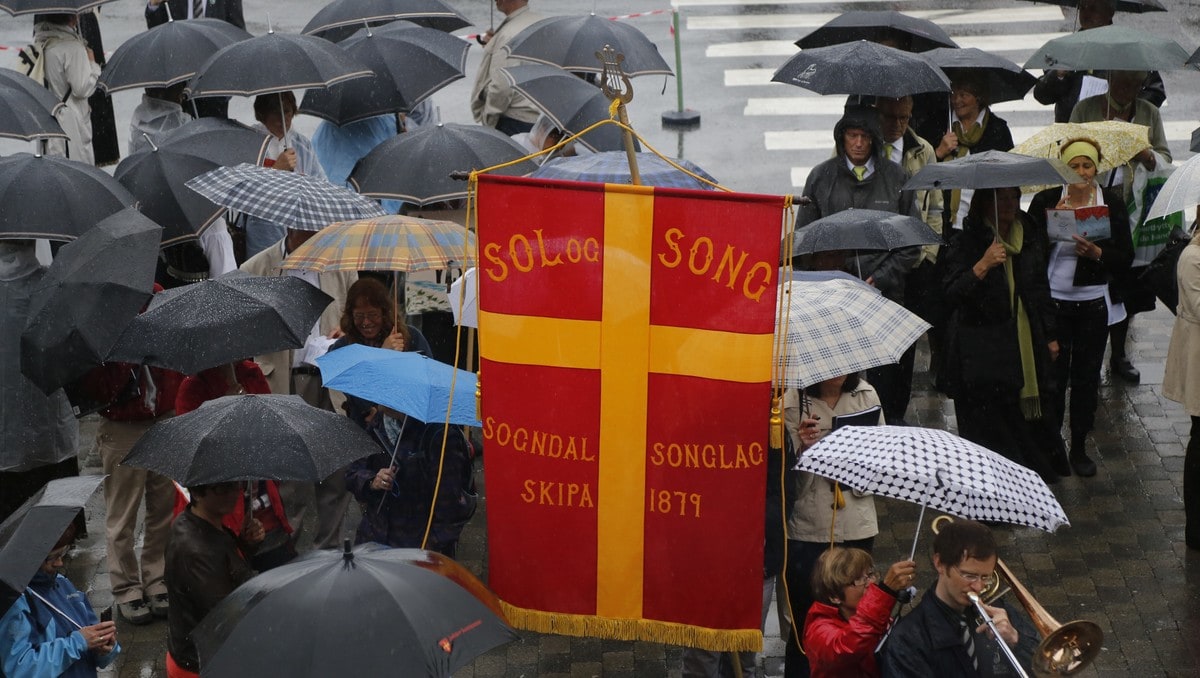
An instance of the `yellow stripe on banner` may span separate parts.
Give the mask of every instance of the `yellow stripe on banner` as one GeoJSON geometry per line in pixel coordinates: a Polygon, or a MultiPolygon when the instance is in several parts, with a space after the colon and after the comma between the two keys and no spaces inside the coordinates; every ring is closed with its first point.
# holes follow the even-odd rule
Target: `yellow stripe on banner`
{"type": "Polygon", "coordinates": [[[600,451],[597,509],[597,616],[612,618],[638,618],[642,617],[644,544],[645,462],[647,415],[647,371],[649,363],[649,319],[653,209],[653,190],[611,186],[606,188],[605,201],[601,343],[600,451]]]}
{"type": "Polygon", "coordinates": [[[597,370],[600,366],[600,323],[596,321],[572,320],[556,318],[499,314],[480,310],[479,315],[479,326],[486,329],[486,342],[480,342],[481,357],[494,361],[507,363],[597,370]]]}
{"type": "Polygon", "coordinates": [[[769,360],[747,360],[748,356],[770,356],[773,348],[774,334],[756,335],[678,327],[653,325],[650,329],[650,372],[664,374],[673,374],[744,383],[768,382],[771,378],[772,367],[769,360]]]}

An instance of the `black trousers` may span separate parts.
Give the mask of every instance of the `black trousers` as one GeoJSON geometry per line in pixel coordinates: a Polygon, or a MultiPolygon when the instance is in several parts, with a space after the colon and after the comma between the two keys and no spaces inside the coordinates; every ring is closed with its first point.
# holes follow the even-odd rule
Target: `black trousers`
{"type": "Polygon", "coordinates": [[[1185,540],[1188,547],[1193,549],[1200,550],[1200,417],[1192,415],[1191,420],[1190,440],[1186,449],[1184,467],[1184,481],[1183,486],[1186,524],[1185,529],[1185,540]]]}
{"type": "MultiPolygon", "coordinates": [[[[787,635],[785,653],[785,678],[809,678],[810,669],[807,657],[803,653],[797,639],[803,639],[805,620],[809,609],[813,603],[812,578],[816,563],[821,554],[829,549],[829,542],[808,542],[788,539],[787,544],[788,560],[785,575],[790,611],[793,627],[787,635]]],[[[858,548],[871,553],[874,537],[865,539],[846,541],[837,545],[849,548],[858,548]]]]}
{"type": "Polygon", "coordinates": [[[1092,430],[1094,426],[1103,357],[1108,337],[1107,324],[1107,309],[1104,298],[1080,302],[1054,300],[1052,305],[1057,319],[1059,355],[1053,367],[1057,388],[1053,395],[1056,430],[1061,430],[1065,413],[1067,387],[1071,388],[1070,415],[1070,428],[1073,440],[1079,440],[1092,430]]]}
{"type": "Polygon", "coordinates": [[[1038,433],[1039,427],[1046,428],[1044,421],[1029,422],[1025,419],[1017,399],[992,392],[972,392],[962,394],[954,400],[956,419],[960,436],[995,452],[1044,476],[1052,473],[1048,456],[1055,451],[1042,441],[1038,433]]]}

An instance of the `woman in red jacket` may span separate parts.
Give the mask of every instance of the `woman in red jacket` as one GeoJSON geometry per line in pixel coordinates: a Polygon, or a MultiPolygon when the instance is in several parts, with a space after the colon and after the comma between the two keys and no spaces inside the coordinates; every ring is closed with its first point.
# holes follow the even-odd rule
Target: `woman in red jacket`
{"type": "Polygon", "coordinates": [[[870,554],[860,549],[835,547],[823,553],[818,560],[813,578],[813,590],[816,601],[809,610],[805,625],[803,644],[810,665],[812,678],[833,677],[878,677],[880,673],[875,660],[874,652],[887,629],[897,592],[912,584],[916,563],[910,560],[893,563],[880,583],[870,554]]]}
{"type": "MultiPolygon", "coordinates": [[[[260,480],[252,484],[244,502],[239,502],[234,511],[223,518],[223,524],[236,535],[240,535],[246,522],[246,506],[251,505],[251,519],[261,522],[266,536],[250,559],[251,567],[260,572],[288,562],[297,556],[292,536],[293,530],[288,521],[275,481],[260,480]]],[[[180,386],[175,403],[176,415],[182,415],[198,408],[205,402],[225,396],[249,394],[271,394],[269,384],[259,366],[250,359],[208,369],[187,377],[180,386]]]]}

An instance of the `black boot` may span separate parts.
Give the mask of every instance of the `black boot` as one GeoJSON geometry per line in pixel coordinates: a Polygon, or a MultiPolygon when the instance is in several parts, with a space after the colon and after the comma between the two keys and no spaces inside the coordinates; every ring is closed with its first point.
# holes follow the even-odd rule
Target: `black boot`
{"type": "Polygon", "coordinates": [[[1112,373],[1128,383],[1135,384],[1140,383],[1140,372],[1132,364],[1126,354],[1126,343],[1129,324],[1129,318],[1113,325],[1109,329],[1111,354],[1110,359],[1110,368],[1112,373]]]}
{"type": "Polygon", "coordinates": [[[1061,477],[1068,477],[1072,475],[1072,467],[1068,457],[1068,453],[1064,442],[1059,438],[1057,445],[1052,447],[1050,451],[1050,464],[1054,471],[1061,477]]]}
{"type": "Polygon", "coordinates": [[[1082,477],[1091,477],[1096,475],[1097,469],[1096,465],[1089,457],[1086,452],[1086,434],[1084,435],[1073,435],[1069,460],[1072,468],[1076,474],[1082,477]]]}

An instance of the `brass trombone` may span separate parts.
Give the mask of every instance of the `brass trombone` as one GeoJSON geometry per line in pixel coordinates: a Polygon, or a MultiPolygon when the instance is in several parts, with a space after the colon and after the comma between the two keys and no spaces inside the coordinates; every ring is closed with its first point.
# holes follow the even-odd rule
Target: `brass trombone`
{"type": "MultiPolygon", "coordinates": [[[[984,620],[990,621],[981,606],[982,601],[992,602],[1004,593],[999,591],[1001,576],[1007,581],[1017,599],[1031,619],[1043,639],[1036,649],[1032,659],[1033,674],[1040,678],[1072,675],[1080,671],[1093,661],[1100,652],[1104,634],[1097,624],[1086,620],[1076,620],[1063,624],[1054,619],[1016,578],[1002,560],[997,557],[996,568],[998,574],[978,598],[971,598],[984,620]]],[[[931,526],[934,533],[938,533],[942,524],[954,520],[949,516],[943,515],[934,519],[931,526]]],[[[1006,655],[1015,668],[1024,673],[1010,650],[1006,655]]],[[[996,640],[1006,650],[1007,646],[1002,640],[996,640]]]]}

